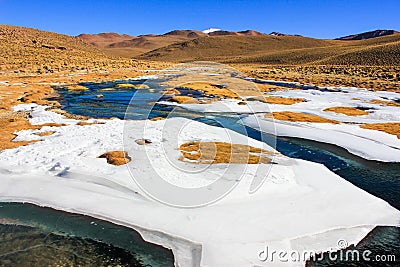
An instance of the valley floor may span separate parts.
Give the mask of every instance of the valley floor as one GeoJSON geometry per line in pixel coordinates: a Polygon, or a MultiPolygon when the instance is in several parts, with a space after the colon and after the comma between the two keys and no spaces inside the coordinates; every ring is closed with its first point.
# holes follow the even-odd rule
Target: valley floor
{"type": "MultiPolygon", "coordinates": [[[[71,212],[89,215],[131,227],[141,233],[144,239],[172,249],[178,266],[249,266],[266,264],[259,259],[260,252],[268,245],[270,249],[302,252],[306,250],[325,251],[338,247],[338,240],[345,238],[348,245],[356,244],[378,225],[399,226],[400,212],[382,200],[356,187],[319,164],[284,156],[264,143],[229,130],[182,118],[168,118],[164,120],[103,120],[71,115],[61,110],[59,103],[45,99],[55,93],[52,86],[76,84],[86,81],[124,80],[145,75],[162,75],[156,70],[128,70],[99,74],[80,73],[22,78],[4,77],[0,80],[1,122],[2,132],[0,152],[2,180],[0,195],[2,201],[27,202],[71,212]],[[267,162],[228,164],[202,164],[182,160],[181,146],[191,142],[237,144],[250,147],[255,151],[264,151],[270,157],[267,162]],[[204,187],[211,192],[218,188],[216,181],[220,180],[232,187],[232,191],[219,201],[203,206],[197,195],[191,195],[195,201],[187,206],[202,206],[190,209],[167,206],[154,199],[154,194],[131,176],[152,179],[159,176],[169,183],[186,189],[204,187]],[[115,166],[98,156],[111,151],[125,151],[132,161],[125,165],[115,166]]],[[[363,128],[358,125],[399,123],[399,93],[345,87],[289,88],[285,82],[262,79],[255,86],[252,79],[245,81],[260,89],[262,98],[254,99],[247,95],[240,98],[218,96],[218,100],[200,104],[172,102],[167,99],[164,104],[181,106],[187,109],[218,113],[229,111],[245,115],[244,123],[267,133],[273,122],[276,135],[301,137],[342,146],[358,156],[381,161],[400,161],[400,142],[396,130],[363,128]],[[302,99],[288,105],[280,103],[281,98],[302,99]],[[293,113],[307,114],[296,118],[293,113]],[[340,107],[345,109],[323,110],[340,107]],[[274,121],[268,114],[276,116],[274,121]]],[[[178,197],[170,200],[173,206],[181,206],[178,197]]],[[[211,94],[222,94],[216,88],[211,94]]],[[[78,85],[70,90],[82,90],[78,85]]],[[[304,259],[294,265],[304,265],[304,259]]],[[[168,192],[169,187],[159,188],[168,192]]],[[[189,150],[189,157],[195,153],[189,150]]]]}

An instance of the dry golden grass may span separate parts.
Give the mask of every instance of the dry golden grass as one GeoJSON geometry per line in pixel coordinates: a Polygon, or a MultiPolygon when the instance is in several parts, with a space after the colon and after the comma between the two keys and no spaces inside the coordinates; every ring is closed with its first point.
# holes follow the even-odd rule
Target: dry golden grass
{"type": "Polygon", "coordinates": [[[85,121],[81,121],[77,123],[77,125],[82,126],[92,125],[101,124],[105,124],[105,122],[91,122],[85,121]]]}
{"type": "Polygon", "coordinates": [[[71,92],[77,92],[84,91],[88,90],[88,88],[84,86],[80,85],[70,85],[66,86],[66,89],[71,92]]]}
{"type": "Polygon", "coordinates": [[[238,94],[235,92],[227,88],[221,86],[221,85],[209,83],[207,82],[192,82],[181,85],[182,88],[185,88],[197,91],[201,91],[204,92],[204,95],[209,96],[213,96],[227,98],[236,98],[236,99],[240,98],[238,94]]]}
{"type": "Polygon", "coordinates": [[[278,91],[287,90],[291,88],[284,87],[268,84],[257,84],[257,86],[261,92],[274,92],[278,91]]]}
{"type": "Polygon", "coordinates": [[[246,145],[238,144],[233,144],[222,142],[189,142],[181,145],[179,148],[182,154],[179,160],[202,164],[217,164],[224,163],[247,164],[251,164],[270,163],[271,161],[270,157],[272,153],[264,150],[246,145]]]}
{"type": "Polygon", "coordinates": [[[118,166],[126,164],[130,162],[131,161],[131,157],[129,157],[127,153],[123,151],[113,151],[102,154],[97,158],[106,158],[108,164],[110,164],[118,166]]]}
{"type": "Polygon", "coordinates": [[[181,104],[199,104],[200,102],[196,99],[192,97],[188,96],[173,96],[170,100],[170,101],[175,102],[181,104]]]}
{"type": "Polygon", "coordinates": [[[174,88],[168,88],[164,90],[164,94],[169,95],[179,95],[180,93],[180,91],[174,88]]]}
{"type": "Polygon", "coordinates": [[[330,107],[332,108],[327,108],[322,111],[329,112],[331,112],[343,114],[349,116],[357,116],[366,115],[370,113],[364,110],[352,107],[330,107]]]}
{"type": "Polygon", "coordinates": [[[165,120],[165,118],[161,117],[156,117],[149,120],[152,121],[156,121],[165,120]]]}
{"type": "Polygon", "coordinates": [[[107,72],[111,73],[117,70],[129,70],[134,73],[138,69],[145,70],[156,66],[165,68],[171,64],[160,63],[143,62],[126,58],[120,58],[107,56],[97,48],[75,37],[28,28],[4,25],[0,25],[0,74],[23,76],[39,75],[53,73],[69,73],[107,72]]]}
{"type": "Polygon", "coordinates": [[[307,101],[303,98],[287,98],[283,97],[265,96],[263,102],[265,102],[271,104],[291,105],[294,104],[303,102],[307,101]]]}
{"type": "MultiPolygon", "coordinates": [[[[386,91],[400,92],[400,66],[354,66],[322,65],[278,65],[234,64],[233,66],[245,74],[250,77],[262,79],[295,82],[302,84],[322,86],[342,86],[364,88],[379,91],[383,90],[386,91]]],[[[267,91],[288,90],[291,88],[280,88],[272,85],[270,90],[267,85],[256,84],[259,86],[265,86],[267,89],[260,88],[261,91],[267,91]]]]}
{"type": "MultiPolygon", "coordinates": [[[[29,141],[15,142],[12,140],[16,137],[15,132],[23,130],[38,130],[45,126],[51,126],[56,127],[65,126],[62,124],[48,123],[41,125],[31,125],[27,118],[28,114],[25,112],[8,112],[10,113],[1,114],[0,119],[0,127],[1,131],[0,140],[0,150],[15,148],[21,146],[26,145],[33,141],[29,141]]],[[[35,141],[39,140],[34,140],[35,141]]]]}
{"type": "Polygon", "coordinates": [[[369,101],[369,103],[381,105],[385,106],[389,106],[400,107],[400,104],[394,101],[386,100],[372,99],[374,100],[369,101]]]}
{"type": "Polygon", "coordinates": [[[44,131],[46,132],[41,132],[34,134],[41,137],[53,135],[55,132],[53,131],[44,131]]]}
{"type": "Polygon", "coordinates": [[[92,68],[101,68],[103,64],[107,65],[113,63],[103,54],[92,46],[76,38],[64,35],[20,27],[0,25],[0,49],[2,56],[0,60],[1,71],[12,71],[19,73],[35,72],[39,74],[44,73],[49,73],[65,70],[74,70],[72,71],[86,70],[86,66],[92,68]]]}
{"type": "Polygon", "coordinates": [[[46,104],[50,105],[57,106],[57,103],[53,102],[49,102],[42,99],[50,97],[53,92],[52,88],[49,86],[40,85],[23,81],[21,86],[21,80],[18,80],[19,85],[12,85],[8,86],[4,85],[0,85],[0,114],[11,111],[11,107],[23,103],[29,103],[46,104]]]}
{"type": "Polygon", "coordinates": [[[17,131],[32,129],[32,126],[27,119],[21,116],[17,118],[17,115],[13,115],[14,118],[2,118],[0,121],[1,134],[0,137],[0,150],[8,149],[17,147],[29,144],[30,143],[26,141],[20,142],[12,142],[16,135],[13,133],[17,131]]]}
{"type": "Polygon", "coordinates": [[[364,124],[359,127],[366,129],[382,131],[390,134],[395,135],[400,139],[400,123],[396,122],[392,122],[394,123],[387,123],[369,124],[364,124]]]}
{"type": "Polygon", "coordinates": [[[282,112],[274,112],[266,114],[265,115],[266,118],[272,118],[276,120],[290,121],[293,122],[303,122],[322,123],[328,123],[337,124],[340,122],[333,120],[314,115],[303,113],[284,111],[282,112]]]}
{"type": "Polygon", "coordinates": [[[149,89],[149,86],[145,84],[135,84],[123,83],[122,84],[118,84],[114,87],[116,88],[121,89],[149,89]]]}

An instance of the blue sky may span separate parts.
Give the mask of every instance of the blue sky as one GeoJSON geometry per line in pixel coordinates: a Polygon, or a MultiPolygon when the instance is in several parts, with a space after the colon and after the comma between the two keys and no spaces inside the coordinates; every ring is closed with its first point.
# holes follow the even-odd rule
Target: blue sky
{"type": "Polygon", "coordinates": [[[109,1],[99,0],[81,1],[77,0],[63,1],[26,0],[0,0],[0,24],[6,24],[30,27],[72,35],[83,33],[116,32],[134,35],[153,33],[160,34],[175,29],[192,29],[203,30],[209,27],[215,27],[234,31],[252,29],[267,33],[274,31],[321,38],[333,38],[355,33],[377,29],[395,29],[400,31],[400,0],[382,0],[378,1],[366,0],[345,1],[338,0],[334,1],[326,0],[313,1],[309,0],[291,0],[239,1],[203,0],[183,1],[119,0],[109,1]]]}

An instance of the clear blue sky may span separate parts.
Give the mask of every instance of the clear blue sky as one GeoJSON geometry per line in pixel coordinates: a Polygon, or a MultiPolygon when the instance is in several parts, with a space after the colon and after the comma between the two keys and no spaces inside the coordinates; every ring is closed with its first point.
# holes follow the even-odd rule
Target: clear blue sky
{"type": "Polygon", "coordinates": [[[274,31],[321,38],[333,38],[355,33],[377,29],[393,29],[400,30],[400,0],[356,0],[352,1],[338,0],[334,1],[328,0],[288,0],[240,1],[202,0],[185,1],[117,0],[112,1],[96,0],[47,1],[43,0],[0,0],[0,24],[6,24],[30,27],[72,35],[83,33],[116,32],[137,35],[151,33],[161,34],[174,29],[192,29],[203,30],[209,27],[215,27],[234,31],[252,29],[267,33],[274,31]]]}

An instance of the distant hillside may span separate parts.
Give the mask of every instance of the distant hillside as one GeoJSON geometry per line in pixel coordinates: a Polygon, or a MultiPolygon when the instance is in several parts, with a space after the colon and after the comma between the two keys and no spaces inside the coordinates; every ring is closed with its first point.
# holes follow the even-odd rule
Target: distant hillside
{"type": "Polygon", "coordinates": [[[208,35],[200,31],[194,30],[174,30],[164,34],[162,35],[167,36],[181,36],[189,38],[194,38],[203,37],[208,35]]]}
{"type": "Polygon", "coordinates": [[[355,34],[343,37],[337,38],[337,40],[361,40],[379,37],[390,35],[398,33],[397,31],[391,30],[373,30],[375,31],[366,32],[358,34],[355,34]]]}
{"type": "Polygon", "coordinates": [[[217,31],[213,31],[207,34],[210,36],[221,36],[228,35],[245,36],[255,36],[266,35],[263,33],[252,30],[248,30],[236,32],[223,30],[215,30],[217,31]]]}
{"type": "Polygon", "coordinates": [[[245,56],[223,60],[227,63],[252,63],[288,65],[349,65],[380,66],[396,66],[400,65],[400,34],[391,35],[364,40],[345,41],[330,41],[331,45],[322,47],[316,47],[297,49],[283,49],[279,51],[273,51],[261,55],[245,56]]]}
{"type": "Polygon", "coordinates": [[[112,56],[131,57],[137,55],[162,47],[175,43],[194,39],[200,37],[207,35],[199,31],[191,30],[175,30],[162,35],[150,34],[137,36],[123,35],[112,33],[104,33],[92,35],[82,34],[77,37],[99,48],[106,54],[112,56]]]}
{"type": "Polygon", "coordinates": [[[111,33],[89,34],[79,34],[77,37],[97,47],[106,54],[112,56],[127,57],[131,57],[135,56],[160,48],[173,44],[196,39],[201,37],[233,35],[238,36],[261,36],[266,34],[251,30],[240,31],[238,32],[227,31],[216,29],[210,29],[203,32],[195,30],[174,30],[161,35],[151,34],[136,36],[132,36],[124,34],[111,33]]]}
{"type": "Polygon", "coordinates": [[[277,36],[301,36],[299,35],[285,34],[286,33],[276,32],[272,32],[268,35],[277,36]]]}
{"type": "Polygon", "coordinates": [[[258,35],[254,36],[224,35],[218,36],[211,36],[174,44],[145,53],[137,58],[146,59],[172,61],[211,60],[224,60],[233,59],[237,57],[255,56],[278,51],[296,49],[331,46],[333,41],[321,40],[297,36],[282,36],[258,35]]]}
{"type": "Polygon", "coordinates": [[[0,72],[29,73],[35,72],[39,74],[42,73],[49,73],[63,71],[79,71],[89,69],[99,69],[121,64],[109,58],[97,48],[85,42],[79,38],[30,28],[4,25],[0,25],[0,72]]]}
{"type": "Polygon", "coordinates": [[[316,63],[324,64],[347,65],[357,65],[380,66],[400,66],[400,33],[386,36],[370,39],[353,41],[351,45],[347,46],[343,53],[339,53],[333,57],[325,58],[316,63]]]}
{"type": "MultiPolygon", "coordinates": [[[[192,30],[176,30],[160,35],[149,35],[133,36],[113,33],[91,34],[85,34],[75,37],[28,28],[4,25],[0,25],[0,73],[6,72],[23,73],[48,73],[64,71],[106,70],[130,67],[137,61],[131,59],[110,57],[110,55],[117,55],[127,57],[134,55],[136,59],[176,62],[183,62],[199,60],[217,61],[227,63],[236,63],[274,65],[354,65],[377,66],[400,66],[400,33],[395,32],[388,35],[361,40],[323,40],[298,36],[283,35],[277,36],[265,34],[250,30],[238,32],[224,32],[220,35],[212,35],[192,30]]],[[[220,32],[216,30],[209,33],[220,32]]]]}
{"type": "Polygon", "coordinates": [[[129,35],[125,34],[111,33],[100,33],[98,34],[81,34],[77,36],[80,39],[84,40],[84,41],[93,45],[100,48],[103,48],[113,43],[121,42],[126,40],[130,40],[136,37],[129,35]]]}
{"type": "Polygon", "coordinates": [[[255,36],[236,36],[231,35],[206,37],[171,45],[142,54],[137,58],[166,61],[181,61],[204,60],[217,61],[228,63],[255,63],[276,65],[277,64],[309,64],[358,65],[389,65],[394,66],[400,64],[400,53],[399,49],[400,39],[400,33],[391,35],[364,40],[349,40],[345,42],[338,40],[323,40],[310,38],[299,36],[273,36],[269,35],[255,36]]]}

